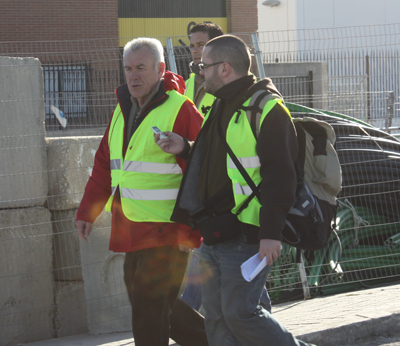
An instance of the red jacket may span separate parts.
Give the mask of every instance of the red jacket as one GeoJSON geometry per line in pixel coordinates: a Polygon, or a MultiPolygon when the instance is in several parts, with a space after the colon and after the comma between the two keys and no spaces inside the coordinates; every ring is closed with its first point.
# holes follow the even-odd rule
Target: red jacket
{"type": "MultiPolygon", "coordinates": [[[[130,252],[148,248],[163,246],[174,246],[181,244],[196,247],[200,246],[200,234],[198,230],[194,231],[188,226],[175,223],[141,222],[133,222],[126,218],[122,211],[119,193],[116,193],[112,207],[112,223],[109,249],[116,252],[130,252]]],[[[109,124],[106,130],[95,156],[93,171],[86,186],[80,206],[77,212],[76,219],[92,223],[102,211],[111,194],[110,153],[108,143],[109,124]]],[[[202,116],[190,101],[186,101],[182,106],[178,114],[172,131],[192,141],[196,138],[203,120],[202,116]]],[[[138,120],[138,127],[143,118],[152,110],[167,100],[168,96],[165,91],[176,89],[179,93],[184,93],[185,85],[183,78],[167,70],[159,90],[148,105],[142,110],[138,120]]],[[[117,98],[126,122],[132,105],[128,88],[126,84],[116,89],[117,98]]],[[[184,171],[185,161],[177,157],[178,163],[184,171]]],[[[123,151],[124,155],[127,149],[125,144],[123,151]]],[[[153,132],[149,130],[149,136],[153,136],[153,132]]]]}

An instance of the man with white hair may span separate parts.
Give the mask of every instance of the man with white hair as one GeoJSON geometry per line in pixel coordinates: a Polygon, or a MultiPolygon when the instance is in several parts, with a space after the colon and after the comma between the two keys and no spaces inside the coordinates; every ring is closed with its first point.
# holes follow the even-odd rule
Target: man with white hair
{"type": "MultiPolygon", "coordinates": [[[[126,253],[124,265],[124,278],[132,308],[132,324],[135,346],[168,346],[170,336],[181,345],[206,345],[202,317],[190,308],[185,314],[189,328],[182,328],[181,321],[174,321],[170,317],[178,295],[186,267],[189,248],[200,246],[200,234],[187,226],[171,222],[170,217],[175,204],[185,162],[174,155],[163,152],[154,142],[152,127],[156,126],[162,131],[173,131],[193,141],[199,131],[203,118],[189,99],[183,95],[184,83],[182,77],[165,70],[163,47],[159,40],[148,38],[138,38],[127,43],[124,49],[123,58],[126,83],[116,89],[118,103],[95,156],[95,163],[76,217],[76,223],[79,237],[86,242],[91,232],[93,223],[104,207],[112,213],[112,225],[109,249],[113,251],[126,253]],[[189,338],[190,326],[196,327],[200,333],[189,338]]],[[[178,307],[185,310],[185,304],[179,300],[178,307]]]]}

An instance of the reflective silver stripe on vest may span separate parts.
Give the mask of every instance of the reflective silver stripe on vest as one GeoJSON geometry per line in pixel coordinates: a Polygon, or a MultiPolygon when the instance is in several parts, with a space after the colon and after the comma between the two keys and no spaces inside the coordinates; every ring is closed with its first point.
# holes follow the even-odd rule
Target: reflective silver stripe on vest
{"type": "MultiPolygon", "coordinates": [[[[256,168],[261,166],[260,161],[258,156],[254,156],[252,157],[238,157],[239,162],[241,163],[244,168],[256,168]]],[[[237,168],[232,159],[229,156],[229,168],[232,169],[237,169],[237,168]]]]}
{"type": "Polygon", "coordinates": [[[123,169],[125,171],[134,172],[147,173],[170,174],[181,174],[182,172],[181,167],[176,163],[153,163],[149,162],[131,161],[125,161],[123,169]]]}
{"type": "Polygon", "coordinates": [[[115,195],[115,193],[117,189],[117,187],[112,187],[112,190],[111,195],[115,195]]]}
{"type": "Polygon", "coordinates": [[[114,159],[110,160],[110,169],[113,170],[119,170],[121,167],[122,160],[120,159],[114,159]]]}
{"type": "Polygon", "coordinates": [[[252,191],[251,187],[247,186],[242,186],[238,183],[235,183],[234,188],[235,186],[235,194],[238,195],[251,195],[252,191]]]}
{"type": "Polygon", "coordinates": [[[171,189],[149,190],[129,189],[127,188],[120,188],[121,192],[121,196],[124,198],[128,198],[134,200],[175,200],[177,197],[179,189],[171,189]]]}

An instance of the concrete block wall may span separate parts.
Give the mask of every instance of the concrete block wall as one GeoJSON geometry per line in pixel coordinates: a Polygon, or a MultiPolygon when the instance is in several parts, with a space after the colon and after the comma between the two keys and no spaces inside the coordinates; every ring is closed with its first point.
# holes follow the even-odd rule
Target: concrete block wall
{"type": "MultiPolygon", "coordinates": [[[[92,170],[95,154],[102,136],[90,136],[88,137],[76,137],[46,138],[47,150],[49,185],[49,196],[46,205],[50,211],[51,215],[54,238],[53,244],[54,248],[53,263],[55,286],[55,295],[54,328],[58,337],[89,332],[89,324],[88,313],[86,305],[85,286],[82,273],[82,265],[80,251],[80,240],[77,234],[75,226],[75,216],[87,182],[92,170]]],[[[96,291],[96,286],[90,288],[96,291]]],[[[108,251],[106,246],[103,251],[108,251]]]]}
{"type": "Polygon", "coordinates": [[[61,337],[86,333],[88,332],[88,327],[86,305],[83,283],[82,281],[55,281],[55,292],[56,290],[54,306],[55,306],[54,313],[54,328],[57,332],[57,337],[61,337]]]}
{"type": "MultiPolygon", "coordinates": [[[[0,57],[0,145],[0,253],[2,257],[0,264],[0,345],[12,346],[17,344],[88,332],[88,322],[79,241],[74,224],[76,210],[92,168],[94,155],[101,137],[51,139],[45,140],[44,122],[45,118],[43,77],[41,65],[36,58],[14,58],[0,57]]],[[[107,245],[103,250],[108,253],[107,245]]]]}
{"type": "Polygon", "coordinates": [[[75,221],[76,209],[58,211],[50,210],[51,216],[53,235],[53,245],[54,249],[53,256],[53,269],[55,281],[63,282],[82,282],[83,279],[82,274],[80,256],[79,239],[77,236],[74,221],[75,221]]]}
{"type": "MultiPolygon", "coordinates": [[[[111,214],[104,212],[100,215],[93,226],[93,230],[88,242],[84,242],[78,238],[74,223],[76,212],[92,169],[94,160],[94,155],[100,143],[101,136],[46,138],[48,158],[49,188],[49,196],[47,204],[52,216],[54,237],[54,275],[57,287],[64,289],[56,291],[60,298],[67,299],[66,286],[70,292],[84,296],[86,317],[85,324],[87,331],[94,334],[127,331],[131,330],[131,321],[129,303],[124,283],[122,270],[124,255],[114,253],[108,250],[111,230],[111,214]]],[[[67,326],[70,320],[66,316],[68,309],[59,310],[58,316],[60,321],[57,332],[76,331],[71,325],[67,326]]]]}
{"type": "Polygon", "coordinates": [[[46,200],[48,190],[47,169],[47,163],[45,143],[44,112],[44,93],[42,69],[39,60],[31,58],[14,58],[0,57],[0,93],[1,97],[0,108],[0,118],[1,122],[0,131],[0,209],[39,206],[43,206],[46,200]]]}
{"type": "Polygon", "coordinates": [[[0,210],[0,252],[1,256],[0,273],[0,345],[15,345],[20,342],[44,340],[55,336],[53,323],[55,291],[52,266],[53,252],[50,213],[46,208],[40,207],[0,210]]]}
{"type": "Polygon", "coordinates": [[[53,255],[53,235],[49,210],[44,207],[48,192],[47,163],[44,124],[44,94],[42,69],[38,60],[31,58],[14,58],[0,57],[0,122],[0,198],[0,253],[2,258],[0,264],[0,345],[13,345],[18,342],[47,339],[54,336],[53,318],[54,304],[53,255]]]}
{"type": "Polygon", "coordinates": [[[48,154],[49,195],[47,205],[50,210],[69,210],[78,208],[87,182],[91,172],[94,160],[94,156],[99,145],[101,136],[92,136],[90,137],[75,137],[53,138],[46,138],[48,154]]]}
{"type": "Polygon", "coordinates": [[[87,242],[79,241],[85,292],[87,313],[89,332],[93,334],[128,331],[131,330],[131,318],[130,305],[123,279],[123,271],[124,253],[115,253],[108,250],[111,228],[111,213],[103,212],[97,219],[95,223],[91,234],[87,242]]]}

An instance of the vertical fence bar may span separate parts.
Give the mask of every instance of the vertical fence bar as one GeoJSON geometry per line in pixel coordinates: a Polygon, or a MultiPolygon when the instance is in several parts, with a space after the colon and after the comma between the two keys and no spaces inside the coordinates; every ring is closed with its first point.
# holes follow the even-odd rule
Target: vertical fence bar
{"type": "Polygon", "coordinates": [[[370,104],[371,100],[370,89],[370,64],[369,55],[366,55],[365,60],[366,58],[366,71],[367,89],[367,119],[370,120],[371,118],[371,109],[370,104]]]}
{"type": "Polygon", "coordinates": [[[173,46],[171,38],[166,38],[166,42],[167,52],[170,68],[170,71],[177,73],[177,67],[175,61],[174,55],[173,46]]]}
{"type": "Polygon", "coordinates": [[[258,39],[258,38],[256,33],[252,33],[254,34],[251,34],[252,41],[255,51],[256,58],[258,71],[259,77],[260,79],[264,79],[266,77],[263,65],[261,56],[261,52],[259,48],[258,39]]]}
{"type": "Polygon", "coordinates": [[[394,114],[394,99],[395,101],[394,92],[390,90],[389,95],[387,98],[387,112],[385,122],[385,126],[386,130],[390,133],[391,132],[390,128],[392,125],[392,121],[394,114]]]}
{"type": "Polygon", "coordinates": [[[313,102],[313,96],[314,98],[313,91],[313,71],[309,71],[308,76],[308,83],[306,82],[308,84],[309,98],[309,107],[312,108],[314,107],[313,102]]]}

